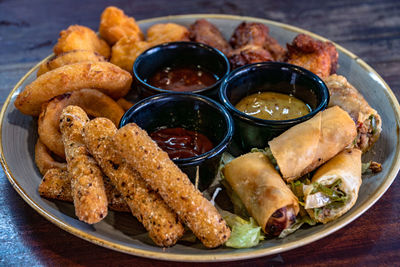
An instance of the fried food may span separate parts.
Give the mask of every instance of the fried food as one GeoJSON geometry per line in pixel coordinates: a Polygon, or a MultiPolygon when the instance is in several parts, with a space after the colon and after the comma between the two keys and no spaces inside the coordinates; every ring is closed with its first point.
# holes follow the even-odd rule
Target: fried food
{"type": "Polygon", "coordinates": [[[38,139],[35,146],[35,161],[36,165],[38,168],[40,173],[43,175],[50,169],[56,168],[61,170],[65,170],[68,168],[67,167],[66,163],[56,161],[52,156],[50,150],[38,139]]]}
{"type": "Polygon", "coordinates": [[[112,53],[111,57],[110,62],[118,66],[123,69],[132,73],[133,71],[133,65],[137,57],[143,52],[153,45],[149,43],[144,41],[138,41],[127,36],[120,39],[112,48],[112,53]]]}
{"type": "Polygon", "coordinates": [[[142,41],[144,39],[141,31],[134,18],[126,16],[122,10],[114,6],[110,6],[105,9],[101,15],[101,19],[99,29],[100,36],[106,40],[108,44],[113,45],[120,39],[125,36],[129,36],[129,37],[138,41],[142,41]]]}
{"type": "Polygon", "coordinates": [[[60,128],[65,149],[67,165],[67,169],[71,179],[71,183],[72,195],[75,209],[75,213],[79,220],[83,221],[89,224],[97,223],[106,217],[108,211],[107,206],[108,204],[103,181],[103,175],[95,160],[89,154],[83,142],[83,127],[89,120],[86,113],[80,108],[76,106],[67,106],[62,112],[60,119],[60,128]]]}
{"type": "Polygon", "coordinates": [[[104,57],[97,53],[92,51],[84,50],[76,50],[68,52],[62,53],[51,59],[41,64],[37,72],[37,77],[49,71],[65,65],[71,64],[79,62],[89,61],[94,62],[103,61],[107,61],[104,57]]]}
{"type": "Polygon", "coordinates": [[[206,44],[215,48],[219,50],[226,55],[228,55],[232,49],[229,43],[225,39],[220,31],[213,24],[208,21],[204,19],[200,19],[195,21],[189,28],[189,37],[191,41],[202,43],[206,44]]]}
{"type": "Polygon", "coordinates": [[[60,37],[57,43],[54,47],[53,50],[56,55],[66,52],[77,50],[86,50],[95,52],[103,56],[108,59],[110,56],[110,48],[106,41],[100,39],[94,31],[87,27],[78,25],[70,25],[67,29],[60,32],[60,37]]]}
{"type": "Polygon", "coordinates": [[[63,66],[48,72],[40,76],[34,81],[25,87],[24,91],[19,94],[15,101],[15,107],[23,113],[28,115],[37,116],[40,114],[42,104],[54,97],[65,93],[74,91],[85,88],[94,88],[117,100],[126,95],[130,89],[132,81],[132,76],[127,72],[115,65],[107,62],[81,62],[63,66]]]}
{"type": "Polygon", "coordinates": [[[282,61],[286,52],[279,44],[276,40],[269,35],[269,29],[266,25],[259,23],[250,23],[242,22],[235,30],[230,40],[230,43],[234,49],[228,56],[230,62],[233,69],[242,66],[253,63],[268,61],[282,61]]]}
{"type": "Polygon", "coordinates": [[[273,156],[276,160],[283,178],[287,182],[292,181],[312,171],[336,155],[349,145],[351,145],[357,134],[355,124],[349,115],[338,106],[334,106],[316,114],[313,118],[294,126],[277,137],[268,142],[273,156]]]}
{"type": "Polygon", "coordinates": [[[298,199],[287,186],[266,156],[260,152],[244,154],[225,165],[223,172],[226,180],[242,201],[248,211],[261,227],[265,233],[273,236],[277,236],[285,229],[295,222],[299,209],[298,199]]]}
{"type": "Polygon", "coordinates": [[[355,146],[364,152],[368,151],[378,139],[382,130],[382,122],[381,118],[375,109],[373,109],[355,87],[350,84],[345,77],[334,74],[324,80],[330,92],[330,97],[329,106],[339,106],[349,114],[356,124],[358,134],[355,142],[355,146]]]}
{"type": "Polygon", "coordinates": [[[132,107],[135,104],[129,101],[124,98],[121,98],[117,100],[117,103],[121,106],[124,111],[126,111],[132,107]]]}
{"type": "Polygon", "coordinates": [[[80,90],[58,96],[49,101],[47,105],[44,105],[38,120],[38,131],[40,139],[52,152],[65,159],[65,153],[59,126],[59,120],[63,109],[70,105],[80,106],[90,117],[104,117],[109,119],[116,125],[118,125],[120,120],[124,113],[124,110],[111,98],[97,90],[93,89],[82,89],[80,90]]]}
{"type": "Polygon", "coordinates": [[[265,49],[259,46],[251,45],[247,45],[241,48],[235,49],[230,53],[228,57],[230,64],[232,68],[233,69],[249,64],[267,61],[273,61],[273,59],[270,53],[265,49]]]}
{"type": "Polygon", "coordinates": [[[279,44],[274,38],[269,35],[269,29],[266,25],[259,23],[254,22],[250,23],[242,22],[235,30],[230,40],[230,44],[231,44],[233,48],[238,49],[244,47],[248,45],[258,46],[268,51],[274,61],[279,61],[283,60],[286,53],[285,49],[281,46],[279,44]]]}
{"type": "MultiPolygon", "coordinates": [[[[64,201],[73,202],[71,187],[71,179],[66,170],[55,168],[48,170],[45,174],[39,185],[38,191],[41,196],[47,198],[51,199],[55,199],[64,201]]],[[[104,176],[104,184],[108,202],[108,208],[115,211],[128,212],[130,211],[128,206],[123,198],[119,192],[111,183],[108,177],[104,176]]]]}
{"type": "Polygon", "coordinates": [[[287,60],[288,63],[300,66],[309,70],[317,75],[322,78],[325,78],[332,74],[336,73],[338,58],[338,53],[334,45],[330,42],[324,42],[314,39],[308,35],[304,34],[299,34],[293,40],[292,44],[287,44],[288,51],[287,60]]]}
{"type": "Polygon", "coordinates": [[[168,42],[185,41],[189,41],[189,32],[187,28],[181,25],[180,25],[173,23],[167,23],[165,24],[156,24],[150,27],[147,32],[147,42],[151,43],[152,45],[153,46],[164,43],[168,42]]]}
{"type": "Polygon", "coordinates": [[[85,125],[84,130],[84,140],[88,149],[104,172],[110,179],[113,184],[120,192],[129,206],[133,214],[144,226],[149,231],[149,235],[154,242],[160,246],[173,246],[183,234],[184,228],[178,218],[176,213],[171,210],[159,195],[148,187],[138,172],[130,167],[127,163],[123,161],[120,155],[116,154],[112,141],[113,137],[117,131],[117,129],[111,120],[103,118],[96,118],[85,125]]]}
{"type": "Polygon", "coordinates": [[[114,137],[114,145],[117,151],[124,159],[129,164],[138,171],[147,184],[161,196],[168,205],[171,208],[177,213],[179,217],[192,231],[201,242],[207,247],[211,248],[219,246],[226,242],[230,235],[230,230],[226,223],[216,209],[194,186],[189,179],[170,159],[167,153],[161,150],[145,131],[141,129],[134,123],[131,123],[118,130],[114,137]]]}

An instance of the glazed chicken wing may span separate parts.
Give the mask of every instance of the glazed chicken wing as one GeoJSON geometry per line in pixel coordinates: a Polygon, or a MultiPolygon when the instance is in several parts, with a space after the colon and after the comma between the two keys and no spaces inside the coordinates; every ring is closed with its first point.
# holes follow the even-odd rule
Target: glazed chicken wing
{"type": "Polygon", "coordinates": [[[233,69],[249,64],[267,61],[273,61],[273,57],[271,55],[267,50],[262,48],[263,47],[252,45],[246,45],[246,46],[233,50],[228,57],[232,68],[233,69]]]}
{"type": "Polygon", "coordinates": [[[231,46],[229,44],[222,35],[218,28],[211,23],[204,19],[199,19],[201,20],[196,20],[194,24],[192,24],[189,28],[190,35],[189,36],[191,41],[203,43],[213,47],[219,50],[225,54],[228,55],[231,50],[231,46]]]}
{"type": "Polygon", "coordinates": [[[337,64],[338,58],[338,54],[335,47],[332,43],[328,42],[324,42],[314,39],[308,35],[303,34],[299,34],[293,40],[292,44],[287,44],[288,52],[287,58],[287,62],[296,65],[300,66],[309,70],[322,78],[325,78],[332,74],[336,73],[337,64]]]}

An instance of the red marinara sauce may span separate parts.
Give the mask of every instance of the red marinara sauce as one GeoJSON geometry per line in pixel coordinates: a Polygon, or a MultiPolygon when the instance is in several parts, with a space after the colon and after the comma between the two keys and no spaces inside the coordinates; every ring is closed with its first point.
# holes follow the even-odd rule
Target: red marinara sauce
{"type": "Polygon", "coordinates": [[[147,82],[151,85],[162,89],[182,92],[187,91],[192,91],[197,90],[208,87],[216,83],[217,79],[212,73],[204,69],[199,66],[189,65],[190,66],[176,67],[169,67],[163,68],[150,77],[147,82]]]}
{"type": "Polygon", "coordinates": [[[169,157],[173,160],[194,157],[200,155],[210,150],[214,147],[211,141],[204,135],[195,131],[187,130],[183,128],[165,128],[156,131],[150,134],[150,136],[158,145],[161,149],[168,153],[169,157]]]}

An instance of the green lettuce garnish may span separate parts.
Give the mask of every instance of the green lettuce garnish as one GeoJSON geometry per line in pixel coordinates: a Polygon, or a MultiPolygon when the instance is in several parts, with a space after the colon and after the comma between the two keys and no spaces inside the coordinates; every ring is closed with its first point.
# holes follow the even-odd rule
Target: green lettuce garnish
{"type": "Polygon", "coordinates": [[[310,194],[316,194],[314,193],[320,192],[330,198],[330,199],[332,203],[337,202],[333,205],[337,207],[339,203],[339,206],[344,205],[348,198],[348,196],[342,191],[339,188],[342,182],[341,179],[337,179],[333,184],[326,186],[323,185],[318,183],[313,183],[313,189],[310,194]]]}
{"type": "Polygon", "coordinates": [[[225,244],[227,247],[238,248],[248,248],[256,246],[260,242],[258,241],[264,240],[265,236],[261,231],[261,227],[257,225],[257,224],[251,216],[248,221],[244,219],[237,215],[224,210],[220,210],[221,215],[230,227],[231,229],[231,236],[225,244]]]}

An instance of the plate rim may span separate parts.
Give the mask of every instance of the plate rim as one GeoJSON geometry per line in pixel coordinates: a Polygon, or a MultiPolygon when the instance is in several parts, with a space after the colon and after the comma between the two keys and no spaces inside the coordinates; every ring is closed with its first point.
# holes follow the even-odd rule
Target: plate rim
{"type": "MultiPolygon", "coordinates": [[[[2,132],[5,113],[16,91],[21,85],[32,73],[38,69],[41,64],[53,56],[53,53],[42,60],[29,70],[17,83],[6,98],[0,113],[0,162],[7,178],[13,187],[22,198],[28,204],[37,212],[49,221],[64,230],[80,238],[100,246],[120,252],[142,257],[154,259],[170,261],[193,262],[209,262],[232,261],[242,260],[272,255],[294,249],[308,244],[323,238],[333,233],[347,225],[363,214],[374,204],[378,201],[394,181],[400,168],[400,143],[399,138],[396,146],[394,159],[390,167],[388,174],[379,188],[372,193],[370,198],[364,204],[356,209],[361,211],[354,216],[347,218],[336,224],[298,240],[289,242],[278,247],[266,248],[250,251],[237,249],[238,252],[231,252],[219,254],[186,254],[170,252],[156,252],[115,243],[87,233],[74,227],[57,218],[47,211],[32,199],[19,184],[17,180],[11,172],[6,161],[3,149],[3,139],[2,132]]],[[[283,23],[267,19],[247,16],[243,16],[219,14],[198,14],[173,15],[151,18],[137,21],[138,24],[186,18],[195,19],[199,18],[220,19],[243,21],[251,21],[270,24],[290,31],[307,34],[316,39],[333,42],[338,50],[354,60],[364,69],[369,73],[374,74],[384,88],[394,112],[397,125],[399,128],[400,114],[400,106],[396,97],[388,85],[376,71],[356,55],[339,45],[326,38],[298,27],[283,23]]]]}

